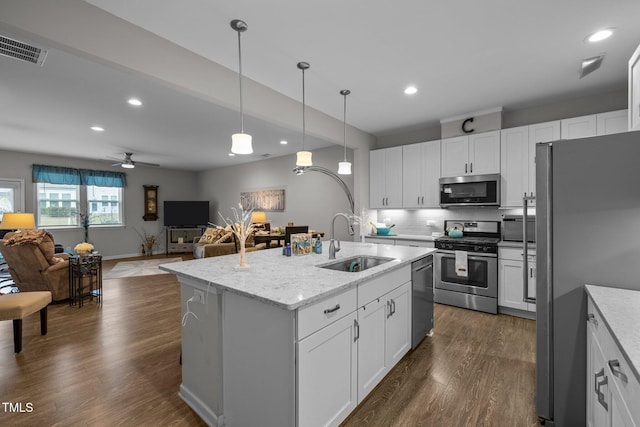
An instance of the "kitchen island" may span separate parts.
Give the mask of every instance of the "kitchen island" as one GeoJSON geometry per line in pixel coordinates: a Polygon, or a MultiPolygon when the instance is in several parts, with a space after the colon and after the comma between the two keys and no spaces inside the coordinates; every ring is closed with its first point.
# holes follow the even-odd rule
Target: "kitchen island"
{"type": "Polygon", "coordinates": [[[332,262],[328,257],[328,244],[323,244],[323,254],[284,257],[280,248],[247,253],[248,269],[237,269],[238,254],[162,265],[162,269],[176,274],[181,284],[182,320],[182,382],[179,394],[210,426],[295,426],[338,425],[408,351],[411,345],[411,263],[430,255],[434,249],[342,242],[342,250],[336,254],[338,260],[360,255],[391,258],[388,262],[359,272],[337,271],[320,267],[332,262]]]}

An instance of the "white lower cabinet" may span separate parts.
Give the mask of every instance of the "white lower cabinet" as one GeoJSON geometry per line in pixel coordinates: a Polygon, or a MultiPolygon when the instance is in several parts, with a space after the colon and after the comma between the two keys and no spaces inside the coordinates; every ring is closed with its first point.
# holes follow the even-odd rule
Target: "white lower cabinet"
{"type": "MultiPolygon", "coordinates": [[[[499,307],[506,307],[535,313],[536,309],[535,303],[525,302],[525,293],[523,263],[522,259],[523,255],[521,249],[509,248],[499,248],[499,280],[498,303],[499,307]]],[[[536,268],[535,255],[529,255],[527,266],[527,280],[528,284],[526,297],[531,298],[535,298],[536,283],[536,268]]]]}
{"type": "Polygon", "coordinates": [[[357,292],[357,311],[351,304],[355,288],[298,311],[298,337],[302,338],[297,343],[297,379],[298,401],[297,426],[338,426],[411,348],[411,273],[409,265],[358,285],[357,292]],[[309,333],[312,324],[321,329],[309,333]],[[327,324],[332,315],[336,320],[327,324]]]}
{"type": "Polygon", "coordinates": [[[337,426],[357,405],[357,343],[355,339],[357,320],[357,316],[354,312],[300,341],[298,347],[298,426],[337,426]]]}
{"type": "Polygon", "coordinates": [[[589,297],[587,313],[588,318],[587,337],[587,427],[640,427],[640,383],[632,371],[603,319],[589,297]]]}

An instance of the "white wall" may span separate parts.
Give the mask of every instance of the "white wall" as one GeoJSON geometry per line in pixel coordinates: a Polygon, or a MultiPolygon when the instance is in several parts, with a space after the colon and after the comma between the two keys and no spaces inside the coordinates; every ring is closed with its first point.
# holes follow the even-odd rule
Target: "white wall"
{"type": "MultiPolygon", "coordinates": [[[[267,218],[273,226],[285,225],[289,222],[299,225],[307,225],[312,229],[326,232],[325,239],[329,237],[331,219],[335,213],[350,211],[347,198],[339,185],[330,177],[318,172],[309,172],[299,176],[292,172],[295,165],[295,156],[284,156],[241,165],[202,172],[199,175],[200,198],[210,200],[212,207],[212,222],[221,223],[218,211],[226,217],[231,216],[231,207],[237,207],[240,200],[240,192],[273,189],[285,189],[285,210],[281,212],[267,212],[267,218]]],[[[343,160],[343,147],[336,146],[314,151],[313,156],[314,165],[325,167],[333,171],[337,171],[338,162],[343,160]]],[[[345,221],[339,218],[336,222],[336,237],[345,240],[352,239],[347,235],[345,221]]],[[[341,176],[353,194],[354,182],[354,175],[341,176]]],[[[354,162],[353,167],[354,174],[358,173],[363,166],[354,162]]],[[[348,159],[353,159],[353,152],[347,150],[348,159]]],[[[368,177],[368,165],[365,171],[368,177]]]]}
{"type": "MultiPolygon", "coordinates": [[[[139,255],[141,242],[136,231],[156,234],[163,230],[163,200],[197,200],[197,173],[150,167],[137,167],[126,171],[127,186],[124,190],[124,211],[125,225],[114,227],[91,227],[89,231],[89,239],[105,258],[139,255]],[[156,221],[143,221],[144,207],[143,185],[158,185],[159,213],[160,218],[156,221]]],[[[25,185],[25,212],[34,212],[36,204],[36,195],[31,175],[33,163],[38,164],[100,170],[116,170],[110,166],[110,162],[92,161],[67,157],[51,156],[0,150],[0,178],[24,179],[25,185]]],[[[83,240],[83,229],[79,227],[72,229],[49,229],[54,236],[55,242],[63,244],[67,248],[71,248],[83,240]]],[[[165,236],[163,232],[160,246],[155,251],[165,252],[165,236]]]]}

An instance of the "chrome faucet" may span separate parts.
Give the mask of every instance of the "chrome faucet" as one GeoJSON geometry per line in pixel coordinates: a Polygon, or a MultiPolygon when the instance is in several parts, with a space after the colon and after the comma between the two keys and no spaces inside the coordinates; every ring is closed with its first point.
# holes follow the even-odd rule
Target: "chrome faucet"
{"type": "Polygon", "coordinates": [[[335,239],[334,240],[335,232],[335,219],[340,216],[344,218],[347,222],[349,234],[353,236],[354,232],[350,217],[343,213],[338,213],[333,216],[331,223],[330,234],[329,259],[335,259],[336,252],[340,251],[340,241],[335,239]],[[336,241],[337,245],[334,243],[336,241]]]}

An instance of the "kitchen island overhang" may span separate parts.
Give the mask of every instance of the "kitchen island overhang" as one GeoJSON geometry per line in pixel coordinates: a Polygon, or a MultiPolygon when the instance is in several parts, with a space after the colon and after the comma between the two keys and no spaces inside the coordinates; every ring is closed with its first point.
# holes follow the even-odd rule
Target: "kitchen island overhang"
{"type": "MultiPolygon", "coordinates": [[[[434,249],[343,242],[338,259],[361,255],[393,258],[393,260],[360,272],[343,272],[318,267],[330,262],[326,254],[283,257],[279,248],[249,253],[247,259],[249,269],[237,270],[238,256],[232,255],[161,265],[161,269],[176,274],[181,284],[182,313],[184,326],[182,332],[183,377],[179,395],[210,425],[261,425],[288,426],[305,425],[315,409],[302,406],[308,375],[299,372],[301,344],[308,342],[309,336],[301,336],[315,327],[325,332],[342,324],[344,337],[350,334],[349,340],[356,341],[357,308],[362,304],[358,299],[358,289],[367,284],[367,292],[361,292],[361,298],[371,293],[371,289],[383,289],[410,281],[410,264],[432,253],[434,249]],[[322,314],[311,317],[306,314],[316,310],[314,305],[327,306],[322,314]],[[195,302],[196,291],[204,293],[204,303],[195,302]]],[[[355,376],[345,385],[350,396],[337,396],[348,403],[344,409],[339,405],[334,422],[338,422],[356,406],[359,398],[353,398],[357,381],[355,376]]],[[[345,359],[352,351],[357,357],[357,347],[343,347],[345,359]]],[[[349,372],[355,373],[353,365],[349,372]]]]}

